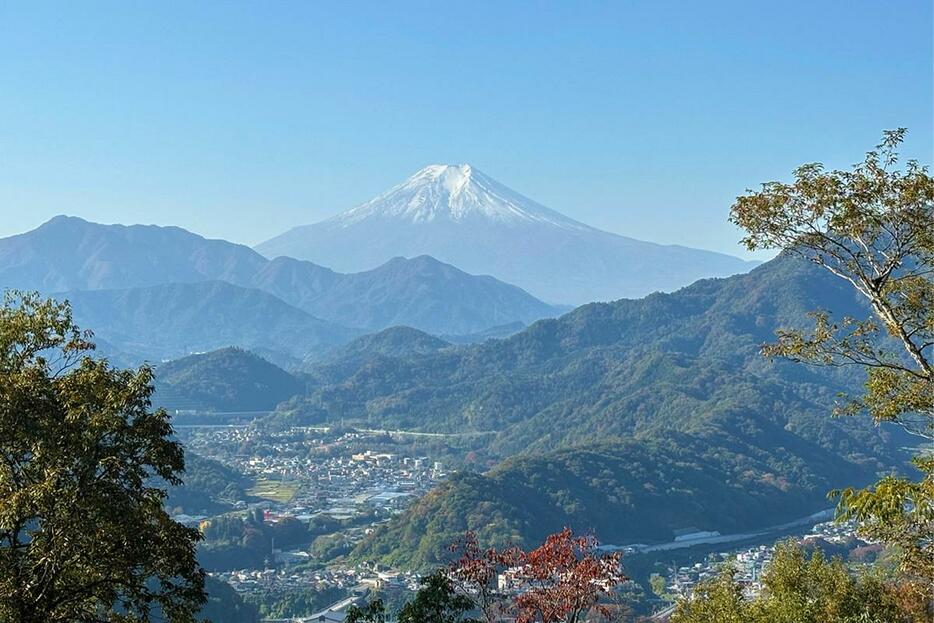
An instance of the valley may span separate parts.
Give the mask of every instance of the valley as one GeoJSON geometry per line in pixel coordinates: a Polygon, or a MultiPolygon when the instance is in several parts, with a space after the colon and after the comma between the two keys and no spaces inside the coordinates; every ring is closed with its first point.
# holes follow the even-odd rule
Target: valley
{"type": "MultiPolygon", "coordinates": [[[[188,314],[220,348],[157,364],[153,405],[173,412],[177,435],[192,459],[185,485],[171,492],[167,504],[178,521],[197,527],[207,536],[198,557],[207,570],[259,604],[299,592],[316,604],[389,574],[399,595],[411,590],[419,573],[446,562],[448,544],[471,530],[486,544],[529,546],[567,525],[621,548],[637,575],[632,601],[642,613],[658,607],[648,582],[667,557],[698,559],[738,544],[766,545],[818,522],[827,489],[871,480],[878,471],[900,467],[904,438],[894,430],[825,417],[837,393],[857,381],[845,371],[808,370],[763,360],[758,345],[809,309],[824,305],[839,314],[861,313],[860,303],[837,280],[793,258],[780,257],[745,275],[701,281],[670,294],[582,306],[555,319],[540,320],[510,336],[458,344],[415,328],[397,327],[333,339],[346,329],[323,329],[332,341],[325,347],[307,341],[320,330],[286,320],[281,338],[272,338],[276,316],[257,310],[263,330],[249,343],[242,323],[250,314],[249,298],[230,306],[231,316],[213,310],[201,290],[190,294],[199,307],[174,311],[162,294],[158,307],[140,298],[139,309],[158,309],[159,317],[177,323],[188,314]],[[677,536],[690,531],[703,535],[692,541],[677,536]]],[[[94,297],[137,296],[138,290],[88,290],[68,294],[80,318],[95,318],[113,334],[122,326],[138,340],[146,335],[114,319],[114,298],[103,298],[94,313],[94,297]]],[[[220,292],[240,287],[211,281],[153,286],[155,292],[208,287],[220,292]]],[[[176,329],[147,320],[153,335],[185,335],[176,329]]],[[[289,304],[260,292],[281,307],[289,304]]]]}
{"type": "MultiPolygon", "coordinates": [[[[775,329],[816,305],[830,306],[837,313],[860,313],[859,303],[835,280],[792,258],[779,258],[744,276],[702,281],[673,294],[585,306],[554,320],[542,320],[513,336],[458,346],[417,330],[396,328],[363,337],[289,373],[245,351],[219,351],[163,364],[155,404],[176,407],[200,395],[199,410],[179,412],[179,436],[190,450],[238,472],[254,484],[221,502],[233,516],[263,511],[265,524],[299,522],[307,527],[296,548],[278,553],[271,543],[250,568],[233,563],[259,554],[243,554],[244,535],[222,545],[207,543],[203,560],[211,571],[246,593],[257,591],[258,572],[271,594],[291,591],[304,582],[324,590],[348,583],[333,579],[349,573],[357,584],[393,577],[393,591],[410,591],[419,572],[445,562],[447,545],[469,529],[486,543],[530,545],[563,526],[594,534],[627,557],[636,579],[632,603],[643,613],[659,607],[648,577],[665,570],[683,590],[712,573],[708,556],[721,560],[732,547],[765,547],[786,536],[802,535],[826,518],[826,490],[845,483],[868,482],[878,471],[899,466],[903,436],[858,422],[826,419],[835,392],[853,385],[854,378],[838,371],[808,371],[762,360],[757,348],[775,329]],[[249,397],[266,410],[224,427],[225,410],[237,404],[237,390],[250,385],[249,397]],[[700,566],[693,576],[664,562],[671,557],[700,566]],[[678,537],[688,530],[700,534],[694,540],[678,537]]],[[[851,532],[844,540],[852,550],[864,545],[851,532]]]]}
{"type": "MultiPolygon", "coordinates": [[[[416,590],[420,569],[402,561],[375,561],[357,548],[433,490],[457,472],[476,469],[463,461],[465,448],[447,447],[438,436],[414,438],[386,431],[338,430],[326,427],[300,428],[269,434],[249,426],[209,427],[191,426],[179,429],[179,437],[190,451],[244,475],[252,485],[231,496],[230,491],[201,493],[225,505],[208,515],[192,514],[197,506],[177,506],[175,519],[200,526],[209,538],[202,546],[201,560],[213,578],[228,583],[248,602],[270,605],[300,596],[320,609],[350,599],[354,604],[372,589],[401,601],[416,590]],[[280,537],[262,545],[215,535],[213,524],[224,525],[227,517],[252,517],[257,513],[280,537]]],[[[853,525],[839,526],[826,520],[833,514],[825,510],[779,525],[761,526],[754,533],[719,534],[717,524],[708,524],[706,533],[683,534],[669,541],[658,540],[624,544],[603,543],[601,551],[621,551],[633,581],[627,589],[627,603],[638,612],[664,611],[667,603],[687,594],[697,582],[714,576],[724,560],[735,560],[747,578],[752,596],[762,587],[758,580],[770,560],[773,543],[790,537],[812,545],[817,542],[849,556],[870,545],[856,537],[853,525]],[[651,577],[662,576],[668,584],[662,598],[652,593],[651,577]]]]}
{"type": "MultiPolygon", "coordinates": [[[[400,605],[427,573],[450,562],[450,546],[469,533],[486,547],[531,549],[565,528],[600,540],[602,553],[621,552],[632,580],[623,587],[627,606],[648,615],[713,576],[713,568],[737,555],[753,564],[746,586],[751,591],[777,540],[815,530],[844,544],[842,553],[873,545],[850,530],[842,537],[827,524],[827,491],[870,484],[882,474],[907,473],[914,445],[901,427],[856,418],[828,418],[843,394],[860,389],[863,377],[847,366],[805,367],[763,357],[763,348],[778,332],[801,329],[814,308],[840,318],[866,316],[870,308],[845,281],[790,252],[732,276],[704,278],[671,291],[569,307],[551,305],[493,276],[470,274],[427,255],[395,257],[368,271],[344,273],[283,255],[270,260],[247,247],[169,227],[104,225],[58,216],[34,231],[0,240],[0,279],[65,303],[79,325],[92,328],[99,354],[117,365],[136,366],[154,382],[145,404],[165,412],[187,461],[183,479],[169,488],[163,505],[173,521],[203,536],[196,561],[239,599],[268,615],[299,616],[338,601],[342,611],[368,594],[385,594],[400,605]]],[[[410,232],[442,224],[467,241],[474,228],[493,227],[520,241],[519,227],[544,227],[570,235],[604,235],[524,198],[470,167],[429,167],[394,189],[328,224],[351,230],[376,219],[387,232],[403,222],[410,232]]]]}

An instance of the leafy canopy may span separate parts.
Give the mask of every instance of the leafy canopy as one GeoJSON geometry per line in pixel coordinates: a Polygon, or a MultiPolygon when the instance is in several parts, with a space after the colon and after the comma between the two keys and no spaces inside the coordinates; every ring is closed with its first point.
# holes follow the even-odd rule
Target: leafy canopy
{"type": "Polygon", "coordinates": [[[91,336],[74,326],[69,305],[41,299],[36,294],[9,294],[0,310],[0,622],[143,622],[159,616],[173,622],[192,621],[204,600],[204,576],[194,560],[198,533],[172,521],[162,506],[166,493],[154,483],[179,484],[184,465],[181,445],[169,439],[172,431],[166,412],[149,410],[153,374],[147,366],[136,370],[113,369],[106,361],[90,358],[91,336]]]}
{"type": "MultiPolygon", "coordinates": [[[[885,132],[881,143],[850,171],[825,171],[820,164],[807,164],[796,170],[794,183],[768,182],[760,190],[738,198],[732,208],[731,220],[747,231],[744,242],[749,249],[775,248],[804,257],[848,282],[870,304],[871,318],[845,318],[835,323],[826,311],[814,312],[815,324],[812,331],[787,330],[779,332],[777,343],[765,347],[765,353],[815,365],[860,367],[867,371],[864,393],[839,407],[838,414],[868,413],[877,422],[894,422],[925,441],[928,448],[934,437],[934,206],[934,181],[925,168],[910,160],[904,170],[899,170],[897,149],[906,134],[904,129],[885,132]]],[[[904,572],[928,579],[934,577],[934,457],[922,448],[912,462],[923,473],[920,482],[889,475],[870,489],[839,491],[839,517],[859,519],[864,533],[902,551],[901,567],[904,572]]]]}
{"type": "Polygon", "coordinates": [[[905,171],[896,170],[897,148],[904,138],[905,129],[885,132],[882,143],[851,171],[825,171],[819,163],[806,164],[795,171],[795,183],[768,182],[760,190],[738,198],[731,211],[731,220],[747,231],[743,241],[749,249],[778,249],[804,257],[850,283],[870,304],[874,317],[864,319],[846,318],[835,324],[827,312],[815,312],[816,326],[812,332],[780,331],[778,343],[767,347],[766,353],[820,365],[864,367],[868,374],[864,395],[843,407],[843,413],[869,412],[877,421],[898,422],[911,432],[929,439],[934,438],[934,400],[931,349],[934,344],[934,181],[925,168],[910,160],[905,171]],[[892,340],[879,340],[882,328],[892,340]]]}
{"type": "Polygon", "coordinates": [[[457,591],[445,570],[439,569],[434,573],[422,579],[421,587],[412,600],[408,602],[401,608],[398,618],[399,623],[479,623],[475,620],[467,617],[468,613],[474,609],[474,602],[470,597],[457,591]]]}
{"type": "Polygon", "coordinates": [[[716,578],[699,583],[692,598],[680,600],[671,619],[672,623],[843,623],[908,623],[925,620],[926,602],[923,591],[905,594],[897,586],[872,575],[853,577],[839,559],[827,561],[818,549],[809,557],[795,542],[784,542],[777,547],[772,561],[763,577],[761,594],[752,599],[744,599],[744,586],[735,579],[735,569],[727,565],[716,578]]]}

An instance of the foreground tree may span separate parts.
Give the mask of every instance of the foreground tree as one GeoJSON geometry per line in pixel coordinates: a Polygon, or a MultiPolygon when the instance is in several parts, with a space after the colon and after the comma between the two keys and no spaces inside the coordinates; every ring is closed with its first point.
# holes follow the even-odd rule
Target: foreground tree
{"type": "MultiPolygon", "coordinates": [[[[929,445],[934,438],[934,215],[934,181],[925,169],[912,161],[899,171],[897,148],[905,136],[904,128],[885,133],[882,143],[850,171],[825,171],[820,164],[807,164],[796,170],[794,183],[771,182],[735,201],[730,219],[748,232],[743,241],[749,249],[775,249],[801,256],[847,281],[868,302],[872,317],[832,319],[827,312],[815,312],[813,331],[780,331],[778,342],[765,348],[765,353],[811,364],[831,366],[857,366],[867,371],[864,395],[851,398],[837,409],[838,414],[868,413],[875,421],[896,423],[929,445]]],[[[838,517],[859,520],[862,532],[901,551],[901,570],[924,580],[934,579],[934,457],[921,451],[912,463],[923,473],[920,480],[888,476],[869,489],[839,491],[838,517]]]]}
{"type": "Polygon", "coordinates": [[[466,615],[475,608],[474,602],[467,596],[457,591],[445,570],[440,569],[431,575],[423,578],[421,587],[413,599],[405,604],[400,610],[398,618],[399,623],[479,623],[466,615]]]}
{"type": "Polygon", "coordinates": [[[385,623],[386,619],[386,609],[381,599],[376,599],[362,606],[353,605],[348,608],[345,619],[345,623],[385,623]]]}
{"type": "Polygon", "coordinates": [[[465,536],[451,545],[450,550],[458,557],[448,565],[448,576],[460,592],[471,596],[485,623],[495,623],[509,608],[507,599],[498,586],[498,577],[500,573],[522,564],[526,556],[517,546],[500,550],[494,548],[481,548],[474,532],[467,532],[465,536]]]}
{"type": "Polygon", "coordinates": [[[0,309],[0,621],[16,623],[84,622],[145,622],[154,617],[174,622],[192,621],[205,599],[203,573],[194,561],[198,532],[173,522],[163,509],[164,490],[153,484],[155,478],[176,485],[184,466],[182,446],[170,440],[171,428],[165,411],[151,411],[152,371],[145,367],[135,371],[113,369],[107,362],[89,357],[93,344],[73,323],[69,306],[29,295],[9,295],[0,309]]]}
{"type": "Polygon", "coordinates": [[[777,546],[772,563],[764,575],[761,595],[747,602],[743,596],[743,586],[735,580],[735,571],[731,568],[724,569],[718,577],[697,586],[693,598],[680,601],[671,619],[672,623],[828,623],[914,623],[928,620],[924,593],[902,595],[898,587],[869,574],[854,579],[840,560],[827,561],[819,550],[809,557],[792,541],[777,546]]]}
{"type": "Polygon", "coordinates": [[[735,580],[736,571],[731,567],[726,567],[716,578],[698,584],[691,599],[685,599],[678,602],[677,609],[671,618],[671,623],[706,623],[710,622],[725,623],[751,623],[750,606],[743,597],[743,588],[735,580]]]}

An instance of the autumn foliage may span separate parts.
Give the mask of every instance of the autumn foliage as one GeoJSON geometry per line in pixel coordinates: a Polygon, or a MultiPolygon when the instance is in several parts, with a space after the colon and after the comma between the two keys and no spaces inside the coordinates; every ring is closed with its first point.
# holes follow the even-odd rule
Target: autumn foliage
{"type": "Polygon", "coordinates": [[[473,598],[485,621],[491,623],[505,617],[520,623],[576,623],[589,613],[609,616],[609,611],[600,599],[609,595],[615,587],[627,579],[621,571],[620,554],[602,554],[597,551],[598,540],[591,536],[575,536],[569,528],[549,536],[540,547],[527,552],[513,546],[502,550],[480,548],[474,534],[468,533],[450,548],[459,557],[449,566],[448,573],[459,589],[473,598]],[[500,587],[498,581],[501,574],[508,586],[500,587]]]}

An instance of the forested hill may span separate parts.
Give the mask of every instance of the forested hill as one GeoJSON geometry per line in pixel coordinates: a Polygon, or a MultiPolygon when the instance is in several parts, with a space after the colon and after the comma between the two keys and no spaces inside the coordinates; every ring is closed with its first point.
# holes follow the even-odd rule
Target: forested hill
{"type": "Polygon", "coordinates": [[[432,354],[454,347],[451,343],[413,328],[400,326],[388,328],[377,333],[361,336],[335,351],[324,353],[318,362],[306,366],[305,377],[309,387],[317,387],[342,381],[360,369],[373,365],[380,360],[405,358],[410,356],[432,354]]]}
{"type": "MultiPolygon", "coordinates": [[[[514,336],[464,348],[395,357],[371,358],[305,397],[287,403],[266,422],[274,426],[322,422],[331,419],[358,420],[393,428],[442,431],[497,431],[494,448],[504,457],[526,449],[544,450],[609,434],[624,435],[667,427],[688,431],[709,426],[776,426],[787,433],[810,427],[809,439],[837,442],[849,437],[852,427],[824,416],[843,379],[789,363],[767,361],[759,355],[759,346],[773,338],[776,327],[804,322],[804,313],[820,306],[840,315],[864,311],[845,283],[793,258],[778,258],[743,276],[701,281],[672,294],[657,294],[641,299],[583,306],[557,319],[540,321],[514,336]]],[[[859,442],[849,441],[849,448],[861,447],[859,442]]]]}
{"type": "Polygon", "coordinates": [[[194,515],[222,513],[231,509],[230,502],[248,499],[247,491],[252,481],[243,474],[216,461],[191,452],[185,452],[185,471],[182,485],[168,488],[168,496],[165,503],[170,512],[182,512],[194,515]]]}
{"type": "Polygon", "coordinates": [[[328,357],[328,362],[378,355],[396,357],[420,354],[432,354],[452,345],[442,339],[410,327],[396,326],[375,333],[362,336],[342,347],[328,357]]]}
{"type": "Polygon", "coordinates": [[[535,456],[523,455],[506,461],[487,474],[458,473],[365,540],[351,554],[358,560],[373,560],[408,568],[425,568],[444,562],[449,554],[447,546],[470,529],[484,544],[533,546],[563,527],[598,536],[604,543],[623,544],[672,541],[676,530],[694,528],[732,534],[804,517],[829,506],[822,487],[853,475],[846,464],[825,454],[812,456],[812,465],[788,473],[775,467],[775,455],[732,440],[728,435],[693,436],[674,432],[660,439],[610,440],[535,456]]]}
{"type": "Polygon", "coordinates": [[[806,323],[805,312],[820,307],[839,315],[866,313],[845,282],[793,258],[778,258],[746,275],[699,282],[675,293],[584,306],[556,320],[540,321],[511,338],[433,353],[371,359],[308,396],[285,403],[263,424],[273,426],[322,422],[337,418],[387,428],[444,431],[494,431],[496,435],[483,437],[483,450],[498,458],[522,455],[485,476],[458,476],[360,546],[359,555],[416,564],[429,560],[446,538],[468,526],[533,543],[539,534],[571,525],[576,529],[597,529],[599,538],[621,541],[671,537],[672,529],[693,526],[723,531],[752,529],[796,519],[826,506],[826,492],[833,487],[867,483],[879,470],[904,462],[889,431],[877,429],[862,419],[833,419],[829,413],[839,391],[859,381],[855,376],[764,359],[758,351],[778,327],[806,323]],[[613,442],[597,452],[589,446],[613,442]]]}
{"type": "Polygon", "coordinates": [[[358,336],[361,332],[318,319],[272,295],[254,289],[238,287],[223,281],[206,281],[190,283],[171,283],[149,287],[112,290],[71,291],[55,294],[55,298],[72,303],[76,320],[81,326],[94,327],[100,337],[123,353],[133,355],[136,360],[160,361],[195,352],[205,352],[233,345],[249,349],[260,348],[298,358],[332,349],[358,336]]]}
{"type": "Polygon", "coordinates": [[[153,398],[153,405],[168,408],[191,408],[216,411],[263,411],[273,409],[278,403],[303,392],[305,385],[301,380],[255,354],[238,348],[226,348],[215,351],[193,355],[159,365],[156,370],[156,392],[153,398]]]}

